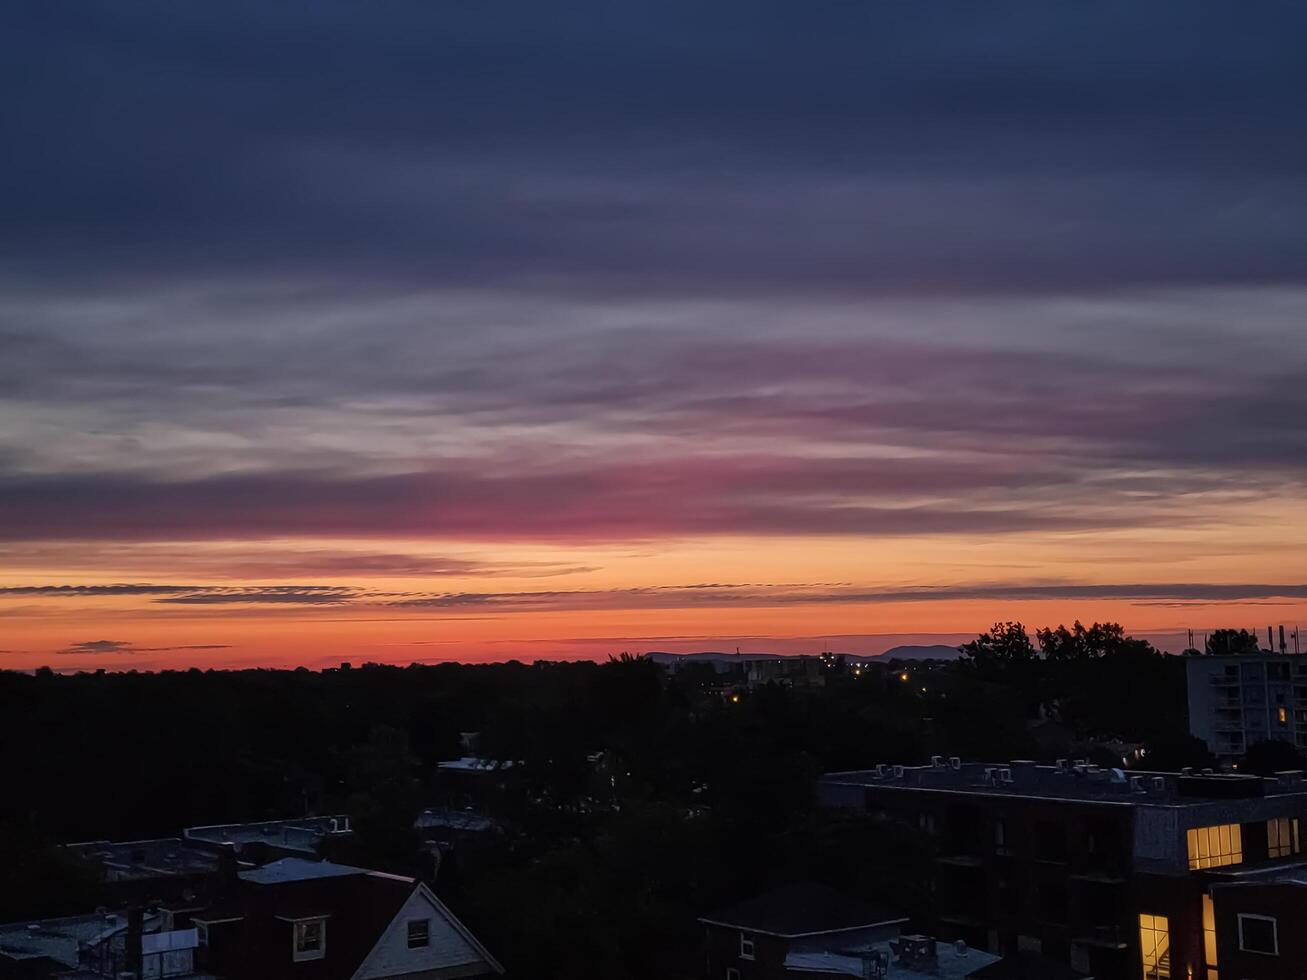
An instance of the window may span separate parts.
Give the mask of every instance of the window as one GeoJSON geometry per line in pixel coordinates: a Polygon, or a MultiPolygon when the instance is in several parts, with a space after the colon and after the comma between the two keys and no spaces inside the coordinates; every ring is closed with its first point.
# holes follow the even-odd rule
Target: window
{"type": "Polygon", "coordinates": [[[1280,817],[1267,820],[1268,850],[1268,856],[1273,858],[1289,856],[1300,852],[1299,839],[1299,818],[1280,817]]]}
{"type": "Polygon", "coordinates": [[[326,922],[324,918],[297,921],[293,925],[293,960],[297,962],[320,959],[325,956],[325,930],[326,922]]]}
{"type": "Polygon", "coordinates": [[[923,812],[918,814],[918,821],[919,829],[924,833],[930,835],[934,835],[936,831],[936,819],[934,813],[923,812]]]}
{"type": "Polygon", "coordinates": [[[1237,824],[1216,826],[1189,829],[1187,833],[1188,855],[1189,868],[1193,870],[1217,867],[1243,863],[1241,826],[1237,824]]]}
{"type": "Polygon", "coordinates": [[[1141,914],[1139,918],[1140,940],[1143,980],[1170,980],[1169,932],[1169,924],[1167,916],[1160,916],[1141,914]]]}
{"type": "Polygon", "coordinates": [[[1238,924],[1240,948],[1243,951],[1271,955],[1278,955],[1278,937],[1277,920],[1273,917],[1240,913],[1238,917],[1238,924]]]}
{"type": "Polygon", "coordinates": [[[752,961],[755,957],[755,946],[753,936],[747,933],[740,932],[740,958],[752,961]]]}
{"type": "Polygon", "coordinates": [[[430,940],[430,922],[427,918],[419,920],[412,920],[407,923],[407,946],[411,949],[428,947],[430,940]]]}
{"type": "Polygon", "coordinates": [[[732,967],[728,967],[725,972],[726,980],[740,980],[740,971],[736,968],[732,967]]]}
{"type": "Polygon", "coordinates": [[[197,934],[197,941],[200,947],[208,946],[209,942],[208,929],[207,923],[195,922],[194,924],[197,934]]]}
{"type": "Polygon", "coordinates": [[[1005,819],[997,819],[993,826],[995,851],[999,854],[1007,854],[1011,853],[1007,843],[1007,832],[1005,819]]]}
{"type": "Polygon", "coordinates": [[[1287,714],[1287,709],[1282,706],[1278,708],[1277,716],[1279,724],[1287,724],[1288,719],[1287,714]]]}
{"type": "Polygon", "coordinates": [[[1219,980],[1218,968],[1217,944],[1213,898],[1205,893],[1202,897],[1202,924],[1204,936],[1204,958],[1206,966],[1206,980],[1219,980]]]}

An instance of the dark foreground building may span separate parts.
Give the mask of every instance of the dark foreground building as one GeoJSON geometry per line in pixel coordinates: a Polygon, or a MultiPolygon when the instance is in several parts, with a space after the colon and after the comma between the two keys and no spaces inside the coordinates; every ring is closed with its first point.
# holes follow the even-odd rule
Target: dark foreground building
{"type": "Polygon", "coordinates": [[[819,783],[821,802],[915,825],[935,842],[936,933],[1005,955],[1032,952],[1103,980],[1274,980],[1281,977],[1307,977],[1307,962],[1299,945],[1307,919],[1307,869],[1301,866],[1300,821],[1307,816],[1307,786],[1298,772],[1272,778],[1204,773],[1127,773],[1080,764],[1038,765],[1034,763],[976,764],[938,758],[928,767],[881,766],[873,770],[828,774],[819,783]]]}
{"type": "Polygon", "coordinates": [[[234,980],[382,980],[386,978],[429,980],[496,976],[503,972],[499,964],[426,885],[411,878],[328,863],[289,858],[242,873],[218,905],[189,915],[189,923],[198,931],[197,967],[213,975],[234,980]]]}

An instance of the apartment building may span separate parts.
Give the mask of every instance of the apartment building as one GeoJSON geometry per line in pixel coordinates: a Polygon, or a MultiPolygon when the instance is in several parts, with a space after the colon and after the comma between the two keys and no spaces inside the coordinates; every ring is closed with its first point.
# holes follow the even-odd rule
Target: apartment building
{"type": "Polygon", "coordinates": [[[1194,655],[1186,658],[1187,690],[1191,733],[1205,741],[1212,752],[1223,761],[1234,761],[1244,755],[1250,745],[1263,740],[1285,741],[1307,751],[1307,655],[1262,652],[1237,655],[1194,655]]]}
{"type": "MultiPolygon", "coordinates": [[[[936,934],[1003,955],[1032,951],[1102,980],[1219,979],[1221,956],[1239,956],[1238,919],[1226,923],[1237,894],[1256,899],[1256,894],[1231,889],[1252,874],[1270,882],[1301,871],[1300,823],[1307,817],[1307,785],[1298,773],[1285,773],[1274,779],[1205,773],[1131,773],[1065,761],[1052,766],[1026,761],[983,765],[936,757],[928,767],[879,766],[874,770],[827,774],[818,784],[822,803],[909,823],[932,839],[935,850],[936,934]]],[[[1235,980],[1279,976],[1266,969],[1230,975],[1235,980]]]]}

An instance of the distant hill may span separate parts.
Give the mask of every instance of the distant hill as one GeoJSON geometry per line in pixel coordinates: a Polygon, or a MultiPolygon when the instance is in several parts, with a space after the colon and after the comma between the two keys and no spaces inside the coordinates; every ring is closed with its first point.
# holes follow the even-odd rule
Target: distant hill
{"type": "MultiPolygon", "coordinates": [[[[719,672],[729,669],[730,665],[751,661],[785,659],[791,655],[764,653],[746,653],[740,654],[710,651],[683,654],[664,652],[652,652],[645,654],[647,658],[664,667],[670,667],[684,663],[705,663],[713,665],[719,672]]],[[[960,648],[943,644],[927,645],[902,645],[893,647],[876,657],[881,660],[957,660],[961,655],[960,648]]]]}
{"type": "Polygon", "coordinates": [[[889,649],[880,655],[878,659],[889,660],[956,660],[962,656],[961,651],[958,647],[940,644],[930,645],[900,645],[889,649]]]}

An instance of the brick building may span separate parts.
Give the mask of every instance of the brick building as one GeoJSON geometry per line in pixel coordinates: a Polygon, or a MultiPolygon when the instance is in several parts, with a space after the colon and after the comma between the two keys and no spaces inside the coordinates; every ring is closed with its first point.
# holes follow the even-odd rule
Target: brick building
{"type": "MultiPolygon", "coordinates": [[[[1301,863],[1300,822],[1307,814],[1307,786],[1296,772],[1269,779],[1250,776],[1184,773],[1127,773],[1080,764],[1039,765],[1026,761],[989,765],[937,759],[931,765],[828,774],[818,784],[822,802],[912,824],[932,839],[935,849],[936,933],[1005,955],[1032,951],[1104,980],[1218,979],[1213,953],[1234,958],[1238,950],[1234,909],[1236,902],[1291,902],[1299,894],[1281,880],[1301,863]],[[1250,877],[1280,883],[1260,893],[1248,883],[1250,877]]],[[[1230,974],[1219,959],[1220,974],[1237,980],[1266,980],[1273,955],[1263,953],[1260,971],[1230,974]]],[[[1267,930],[1251,924],[1254,943],[1267,930]]],[[[1302,959],[1296,976],[1307,976],[1302,959]]]]}

